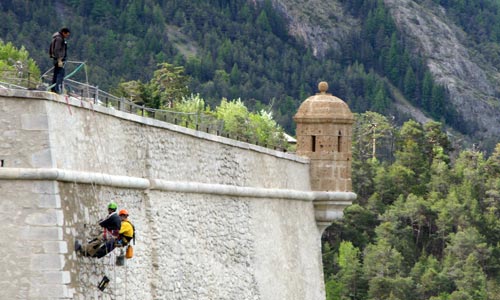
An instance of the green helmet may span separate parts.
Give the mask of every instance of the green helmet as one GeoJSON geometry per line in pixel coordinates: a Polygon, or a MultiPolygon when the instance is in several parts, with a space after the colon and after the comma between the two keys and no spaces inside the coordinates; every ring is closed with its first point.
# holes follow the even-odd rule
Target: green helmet
{"type": "Polygon", "coordinates": [[[108,205],[108,209],[116,210],[118,206],[117,205],[115,202],[110,202],[108,205]]]}

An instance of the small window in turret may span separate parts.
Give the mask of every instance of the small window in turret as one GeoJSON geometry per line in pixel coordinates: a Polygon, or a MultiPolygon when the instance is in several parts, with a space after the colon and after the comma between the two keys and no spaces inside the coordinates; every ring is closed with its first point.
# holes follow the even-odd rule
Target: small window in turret
{"type": "Polygon", "coordinates": [[[316,150],[316,136],[313,135],[312,138],[311,142],[312,144],[312,150],[310,151],[315,152],[316,150]]]}
{"type": "Polygon", "coordinates": [[[338,133],[337,149],[338,152],[341,152],[342,138],[342,134],[340,130],[338,133]]]}

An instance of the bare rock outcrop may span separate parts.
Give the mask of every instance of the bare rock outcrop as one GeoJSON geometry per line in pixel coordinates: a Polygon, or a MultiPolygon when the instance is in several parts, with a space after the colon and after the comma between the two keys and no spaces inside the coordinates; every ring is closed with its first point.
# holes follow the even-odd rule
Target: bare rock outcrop
{"type": "Polygon", "coordinates": [[[298,39],[303,41],[311,49],[314,56],[320,57],[324,56],[329,49],[339,50],[342,42],[355,30],[359,30],[359,20],[354,19],[347,13],[343,9],[339,2],[335,0],[312,0],[308,1],[294,0],[273,0],[272,2],[274,7],[283,14],[289,23],[289,33],[298,39]]]}
{"type": "Polygon", "coordinates": [[[467,38],[466,34],[447,19],[445,12],[442,8],[422,5],[412,0],[383,0],[389,9],[398,27],[411,41],[415,47],[415,51],[425,58],[428,66],[436,81],[446,86],[450,94],[452,103],[465,120],[476,125],[478,137],[491,137],[500,134],[499,99],[495,97],[495,90],[499,83],[492,80],[499,75],[496,70],[488,69],[478,64],[479,59],[471,54],[464,42],[467,38]]]}

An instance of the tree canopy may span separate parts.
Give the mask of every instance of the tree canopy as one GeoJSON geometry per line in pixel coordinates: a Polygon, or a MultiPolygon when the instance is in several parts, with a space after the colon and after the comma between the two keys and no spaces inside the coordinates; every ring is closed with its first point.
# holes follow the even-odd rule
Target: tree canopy
{"type": "Polygon", "coordinates": [[[13,43],[9,42],[5,43],[0,39],[0,81],[13,84],[19,86],[33,88],[40,82],[40,71],[35,61],[30,56],[28,52],[24,47],[16,48],[13,43]]]}
{"type": "Polygon", "coordinates": [[[353,205],[345,209],[343,219],[335,222],[326,231],[323,237],[323,248],[328,253],[338,253],[338,258],[323,257],[328,299],[413,299],[417,300],[460,299],[497,299],[500,285],[500,245],[499,241],[500,221],[499,205],[500,201],[499,143],[489,158],[475,149],[453,149],[440,123],[432,122],[422,125],[411,120],[398,127],[393,125],[384,117],[372,112],[356,115],[353,140],[356,145],[353,149],[353,190],[358,193],[358,198],[353,205]],[[373,156],[370,150],[374,136],[378,152],[373,156]],[[373,123],[381,125],[374,131],[373,123]],[[350,262],[346,268],[346,256],[350,262]]]}

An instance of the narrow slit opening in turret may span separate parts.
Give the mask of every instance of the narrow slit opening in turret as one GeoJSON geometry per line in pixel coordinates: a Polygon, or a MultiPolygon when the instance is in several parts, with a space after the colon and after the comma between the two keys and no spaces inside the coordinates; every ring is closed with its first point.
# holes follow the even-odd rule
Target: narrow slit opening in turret
{"type": "Polygon", "coordinates": [[[315,152],[316,150],[316,136],[313,135],[312,138],[312,152],[315,152]]]}
{"type": "Polygon", "coordinates": [[[338,133],[337,149],[338,152],[341,152],[342,146],[341,148],[342,142],[342,134],[340,130],[338,133]]]}

